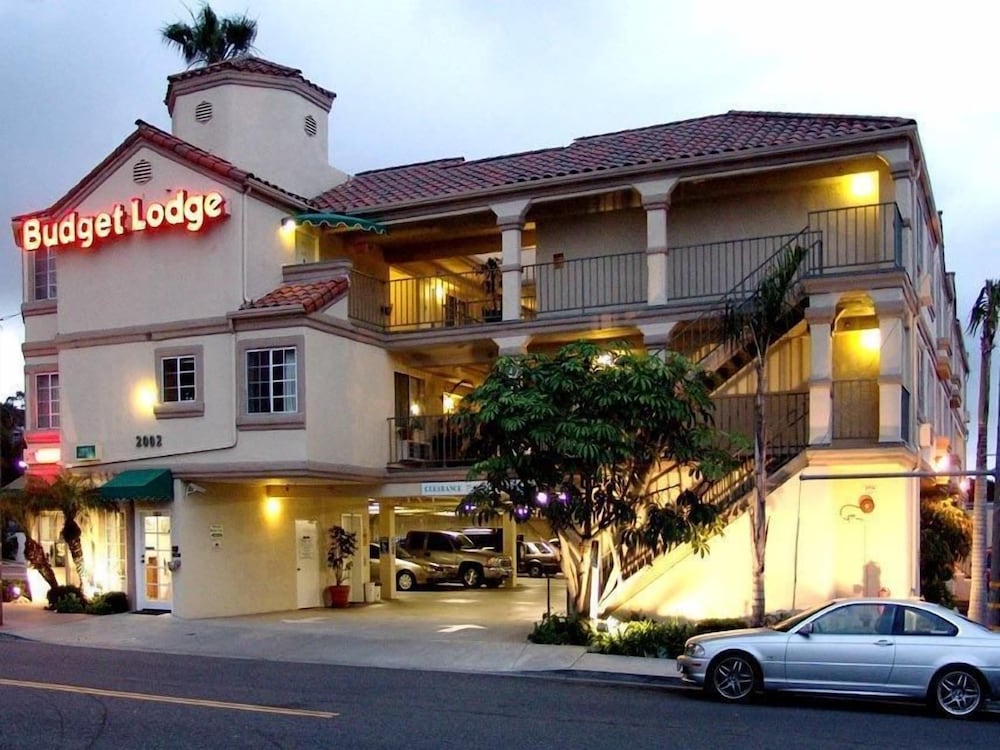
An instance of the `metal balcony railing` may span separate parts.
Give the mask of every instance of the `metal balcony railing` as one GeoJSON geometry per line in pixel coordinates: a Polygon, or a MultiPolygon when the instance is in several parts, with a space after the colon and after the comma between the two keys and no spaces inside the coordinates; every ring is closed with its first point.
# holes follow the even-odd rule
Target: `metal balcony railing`
{"type": "Polygon", "coordinates": [[[522,269],[522,296],[534,300],[534,304],[522,306],[531,310],[533,317],[549,313],[572,312],[582,313],[603,308],[645,304],[647,297],[647,253],[642,252],[549,262],[525,266],[522,269]]]}
{"type": "Polygon", "coordinates": [[[390,465],[434,468],[443,467],[466,466],[473,462],[465,454],[466,444],[448,414],[425,415],[393,418],[388,419],[390,465]]]}
{"type": "Polygon", "coordinates": [[[862,380],[834,380],[831,388],[833,416],[832,437],[836,440],[876,440],[879,435],[879,386],[877,378],[862,380]]]}
{"type": "Polygon", "coordinates": [[[808,263],[809,274],[815,276],[830,272],[843,272],[897,269],[903,267],[902,240],[903,221],[895,202],[809,212],[809,229],[820,233],[823,240],[822,245],[817,252],[811,254],[808,263]]]}

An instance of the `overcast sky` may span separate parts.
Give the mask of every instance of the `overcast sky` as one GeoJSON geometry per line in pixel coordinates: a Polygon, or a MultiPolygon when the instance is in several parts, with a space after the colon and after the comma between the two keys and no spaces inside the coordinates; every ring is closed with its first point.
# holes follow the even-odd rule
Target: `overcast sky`
{"type": "MultiPolygon", "coordinates": [[[[556,0],[456,1],[216,0],[211,4],[221,15],[246,11],[259,22],[259,56],[301,69],[308,79],[339,94],[331,115],[331,163],[348,172],[451,156],[473,158],[566,144],[576,137],[739,109],[894,115],[917,119],[938,208],[944,211],[947,267],[956,272],[962,322],[986,276],[999,276],[1000,199],[1000,99],[997,95],[998,52],[993,11],[988,18],[972,8],[989,8],[988,3],[852,2],[670,2],[666,0],[556,0]]],[[[159,41],[163,23],[190,18],[178,0],[71,2],[60,0],[0,0],[0,165],[0,217],[48,207],[127,137],[140,118],[169,131],[164,98],[167,75],[184,70],[182,58],[159,41]]],[[[0,399],[22,387],[20,257],[8,229],[0,246],[0,399]]],[[[975,384],[969,388],[969,410],[975,419],[975,384]]],[[[974,369],[978,368],[977,343],[968,341],[974,369]]]]}

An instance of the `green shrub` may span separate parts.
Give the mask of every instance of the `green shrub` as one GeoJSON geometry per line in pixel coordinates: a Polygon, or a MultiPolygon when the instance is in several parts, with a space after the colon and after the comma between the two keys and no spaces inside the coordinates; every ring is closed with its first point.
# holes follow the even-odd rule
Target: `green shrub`
{"type": "Polygon", "coordinates": [[[689,622],[676,618],[661,622],[644,618],[623,623],[613,631],[595,633],[591,646],[598,653],[617,655],[665,658],[674,658],[683,651],[684,643],[694,632],[693,625],[689,622]]]}
{"type": "Polygon", "coordinates": [[[109,592],[105,594],[99,594],[94,597],[86,607],[85,611],[89,614],[96,615],[105,615],[122,613],[128,611],[128,606],[127,595],[123,592],[109,592]]]}
{"type": "Polygon", "coordinates": [[[56,612],[61,613],[81,613],[86,611],[86,606],[85,601],[72,594],[68,594],[56,600],[50,608],[56,612]]]}
{"type": "MultiPolygon", "coordinates": [[[[48,609],[59,612],[74,611],[83,611],[86,600],[80,588],[72,585],[63,585],[51,588],[47,593],[48,609]],[[60,609],[57,605],[65,599],[74,599],[79,602],[80,608],[75,610],[67,609],[60,609]]],[[[67,603],[62,606],[72,606],[67,603]]]]}
{"type": "Polygon", "coordinates": [[[577,615],[568,616],[555,614],[545,614],[541,622],[536,623],[528,636],[528,640],[534,643],[556,645],[577,645],[588,646],[591,640],[591,629],[588,620],[577,615]]]}

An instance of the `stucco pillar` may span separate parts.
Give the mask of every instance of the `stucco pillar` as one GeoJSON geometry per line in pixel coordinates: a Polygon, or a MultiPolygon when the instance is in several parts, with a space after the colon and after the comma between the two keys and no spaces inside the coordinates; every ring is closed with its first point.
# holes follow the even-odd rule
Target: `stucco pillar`
{"type": "Polygon", "coordinates": [[[903,300],[896,301],[876,302],[875,308],[879,321],[880,343],[879,400],[879,442],[898,442],[903,439],[902,432],[903,417],[902,408],[904,337],[904,317],[905,309],[903,300]]]}
{"type": "Polygon", "coordinates": [[[918,248],[915,248],[913,240],[913,221],[915,210],[914,182],[917,176],[908,144],[897,148],[881,151],[880,155],[888,165],[893,184],[894,199],[902,220],[901,238],[902,242],[902,260],[905,266],[915,274],[918,248]]]}
{"type": "Polygon", "coordinates": [[[527,353],[528,347],[530,340],[530,336],[510,336],[506,337],[494,337],[493,341],[495,342],[498,348],[498,356],[520,355],[527,353]]]}
{"type": "Polygon", "coordinates": [[[809,325],[810,343],[809,413],[809,445],[830,444],[832,437],[832,327],[834,316],[834,307],[810,307],[806,312],[806,319],[809,325]]]}
{"type": "Polygon", "coordinates": [[[667,222],[671,194],[678,181],[677,177],[634,184],[641,197],[647,220],[647,305],[656,306],[665,304],[669,298],[670,260],[667,222]]]}
{"type": "Polygon", "coordinates": [[[670,335],[677,324],[676,320],[675,321],[659,322],[639,325],[639,329],[643,337],[643,343],[648,353],[655,353],[659,358],[663,359],[669,343],[670,335]]]}
{"type": "Polygon", "coordinates": [[[391,500],[383,500],[379,502],[378,527],[379,544],[384,539],[388,540],[389,551],[383,550],[380,555],[379,567],[381,586],[381,598],[390,600],[396,597],[395,564],[395,549],[394,542],[396,534],[395,527],[395,503],[391,500]]]}
{"type": "Polygon", "coordinates": [[[497,217],[497,223],[501,231],[502,265],[502,317],[504,321],[521,320],[521,294],[522,280],[521,251],[522,233],[525,216],[530,206],[530,200],[521,200],[492,205],[491,209],[497,217]]]}

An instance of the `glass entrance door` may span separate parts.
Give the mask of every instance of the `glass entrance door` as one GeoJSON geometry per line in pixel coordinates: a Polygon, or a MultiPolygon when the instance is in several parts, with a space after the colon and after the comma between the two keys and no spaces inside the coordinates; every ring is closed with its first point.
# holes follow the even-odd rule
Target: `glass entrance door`
{"type": "Polygon", "coordinates": [[[169,513],[161,511],[138,511],[137,516],[139,527],[139,548],[140,557],[138,567],[140,572],[137,588],[137,596],[140,609],[172,609],[172,575],[166,564],[172,559],[171,534],[171,526],[169,513]]]}

